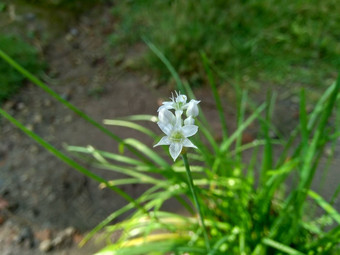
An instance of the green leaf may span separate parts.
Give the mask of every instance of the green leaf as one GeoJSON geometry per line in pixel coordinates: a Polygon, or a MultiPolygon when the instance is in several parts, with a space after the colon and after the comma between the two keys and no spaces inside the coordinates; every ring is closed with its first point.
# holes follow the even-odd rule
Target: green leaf
{"type": "Polygon", "coordinates": [[[167,168],[171,166],[155,152],[152,150],[147,146],[141,142],[137,140],[132,138],[129,138],[124,140],[124,144],[130,145],[131,146],[139,151],[151,159],[160,166],[167,168]]]}
{"type": "Polygon", "coordinates": [[[270,247],[277,249],[277,250],[285,253],[291,255],[305,255],[304,253],[300,252],[297,250],[283,244],[274,240],[267,238],[263,238],[262,241],[262,243],[270,247]]]}
{"type": "Polygon", "coordinates": [[[107,119],[103,121],[104,124],[109,125],[119,126],[133,129],[143,133],[149,136],[154,139],[158,136],[157,135],[149,129],[144,127],[143,126],[130,121],[122,120],[107,120],[107,119]]]}
{"type": "Polygon", "coordinates": [[[329,214],[340,226],[340,215],[335,208],[334,208],[327,202],[318,194],[315,192],[311,190],[308,190],[308,195],[317,202],[318,205],[325,210],[327,214],[329,214]]]}

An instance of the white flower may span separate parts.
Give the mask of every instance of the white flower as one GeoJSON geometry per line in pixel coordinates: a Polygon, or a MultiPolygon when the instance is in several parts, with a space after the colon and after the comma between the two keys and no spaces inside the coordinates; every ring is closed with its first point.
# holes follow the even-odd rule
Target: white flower
{"type": "Polygon", "coordinates": [[[193,117],[197,117],[199,113],[198,103],[200,103],[200,101],[196,100],[192,100],[186,105],[188,105],[187,108],[186,114],[189,118],[190,116],[193,117]]]}
{"type": "Polygon", "coordinates": [[[183,110],[187,109],[187,108],[189,104],[185,102],[187,101],[187,97],[184,95],[179,94],[181,93],[175,92],[176,96],[175,98],[172,94],[171,101],[167,101],[162,103],[163,105],[159,107],[158,112],[159,112],[164,109],[171,110],[169,109],[173,109],[180,114],[182,114],[183,110]]]}
{"type": "Polygon", "coordinates": [[[160,128],[167,136],[162,137],[160,141],[154,146],[165,145],[170,145],[169,149],[171,157],[175,161],[180,154],[184,145],[184,147],[189,147],[198,148],[187,138],[196,134],[198,130],[198,126],[190,124],[182,126],[182,121],[180,113],[175,115],[167,109],[161,109],[159,112],[159,120],[157,123],[160,128]]]}

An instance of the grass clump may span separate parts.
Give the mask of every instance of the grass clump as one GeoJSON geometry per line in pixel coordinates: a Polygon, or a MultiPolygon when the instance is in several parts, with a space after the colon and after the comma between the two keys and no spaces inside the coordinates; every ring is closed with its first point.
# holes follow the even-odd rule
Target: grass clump
{"type": "MultiPolygon", "coordinates": [[[[33,74],[38,74],[44,69],[44,64],[40,61],[37,50],[32,46],[27,43],[18,37],[14,36],[6,36],[0,34],[0,49],[5,51],[16,59],[17,62],[25,68],[29,69],[33,74]]],[[[8,99],[17,92],[19,88],[23,86],[25,78],[22,74],[18,73],[15,69],[10,66],[4,61],[0,59],[0,103],[8,99]]]]}
{"type": "MultiPolygon", "coordinates": [[[[340,6],[336,0],[314,1],[274,1],[270,0],[254,1],[242,1],[238,0],[226,1],[221,0],[203,1],[190,0],[186,1],[157,1],[144,0],[140,1],[119,1],[113,9],[114,16],[118,19],[115,32],[111,35],[111,43],[116,46],[125,43],[134,43],[140,41],[143,36],[155,43],[174,66],[181,76],[186,79],[192,84],[201,84],[206,81],[202,64],[200,60],[200,51],[204,51],[210,60],[213,67],[223,79],[232,82],[245,81],[252,81],[258,86],[263,82],[271,84],[275,83],[279,85],[295,83],[313,85],[319,85],[326,79],[335,77],[337,71],[340,67],[340,47],[338,42],[340,22],[339,14],[340,6]]],[[[170,77],[166,69],[153,54],[147,53],[149,67],[157,72],[163,81],[167,81],[170,77]]]]}
{"type": "MultiPolygon", "coordinates": [[[[170,164],[168,160],[168,150],[158,153],[142,142],[133,138],[122,139],[105,128],[53,91],[0,50],[0,56],[34,83],[119,144],[120,153],[112,153],[89,146],[85,147],[68,146],[68,151],[86,158],[91,168],[112,171],[122,174],[122,178],[111,180],[103,179],[45,141],[0,108],[0,114],[56,156],[78,171],[100,183],[100,188],[109,188],[127,200],[127,204],[107,217],[84,239],[83,243],[103,228],[108,244],[97,255],[117,254],[132,255],[188,254],[217,255],[227,254],[244,255],[288,254],[293,255],[337,255],[340,251],[340,214],[332,205],[339,195],[339,186],[331,198],[322,198],[311,185],[317,171],[323,171],[318,167],[326,145],[331,142],[336,142],[339,136],[339,105],[340,77],[320,97],[314,108],[307,114],[305,90],[300,91],[300,121],[287,140],[279,134],[271,122],[275,100],[269,97],[266,102],[248,112],[247,92],[239,90],[237,129],[229,135],[223,116],[224,111],[209,64],[203,54],[204,67],[208,74],[221,121],[222,141],[215,140],[212,128],[201,110],[195,122],[199,127],[199,132],[191,140],[199,149],[188,151],[183,162],[179,161],[170,164]],[[242,134],[255,120],[262,124],[262,135],[248,144],[242,144],[242,134]],[[131,198],[121,187],[132,184],[145,185],[146,191],[136,199],[131,198]],[[171,199],[176,199],[186,213],[182,214],[165,211],[163,205],[171,199]],[[202,225],[192,205],[199,203],[206,231],[202,231],[202,225]],[[111,222],[130,211],[126,220],[113,224],[111,222]],[[248,161],[243,159],[245,151],[252,149],[252,158],[248,161]],[[273,152],[274,145],[281,148],[279,158],[274,157],[273,152]],[[185,177],[190,170],[192,174],[190,184],[185,177]],[[309,209],[311,204],[319,209],[321,213],[309,209]],[[197,200],[193,194],[197,191],[197,200]],[[335,125],[330,125],[334,120],[335,115],[335,125]]],[[[116,120],[104,120],[105,124],[135,129],[154,141],[159,138],[155,133],[139,123],[142,121],[157,122],[157,117],[150,115],[136,115],[116,120]]],[[[177,83],[179,89],[190,98],[196,98],[188,83],[182,82],[172,65],[154,45],[149,42],[150,47],[169,69],[177,83]]]]}

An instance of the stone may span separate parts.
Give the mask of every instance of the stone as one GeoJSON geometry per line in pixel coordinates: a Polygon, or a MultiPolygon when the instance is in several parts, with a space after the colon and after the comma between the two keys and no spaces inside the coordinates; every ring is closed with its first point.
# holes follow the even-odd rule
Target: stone
{"type": "Polygon", "coordinates": [[[51,250],[53,248],[52,241],[49,239],[42,241],[39,246],[39,250],[43,252],[47,252],[51,250]]]}

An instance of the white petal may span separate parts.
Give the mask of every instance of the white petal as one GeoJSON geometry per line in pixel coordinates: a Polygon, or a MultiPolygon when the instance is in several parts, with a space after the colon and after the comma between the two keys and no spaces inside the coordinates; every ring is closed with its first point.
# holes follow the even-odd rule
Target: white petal
{"type": "Polygon", "coordinates": [[[159,107],[157,111],[158,112],[159,112],[164,109],[172,109],[167,106],[163,105],[159,107]]]}
{"type": "Polygon", "coordinates": [[[169,136],[165,136],[163,137],[162,137],[160,141],[158,143],[153,146],[154,147],[161,145],[170,145],[170,141],[168,137],[169,136]]]}
{"type": "Polygon", "coordinates": [[[188,105],[187,109],[186,114],[188,117],[190,116],[194,117],[198,116],[199,112],[198,104],[200,101],[195,100],[191,100],[188,105]]]}
{"type": "Polygon", "coordinates": [[[194,125],[194,118],[191,116],[190,116],[184,120],[184,125],[194,125]]]}
{"type": "Polygon", "coordinates": [[[161,109],[159,112],[158,117],[160,122],[169,123],[173,125],[174,125],[174,124],[176,120],[176,118],[173,113],[166,109],[161,109]]]}
{"type": "Polygon", "coordinates": [[[186,138],[183,142],[183,146],[186,147],[192,147],[197,149],[197,148],[190,140],[186,138]]]}
{"type": "Polygon", "coordinates": [[[157,122],[157,123],[159,127],[163,132],[164,133],[167,135],[170,135],[173,128],[173,127],[170,123],[160,122],[161,121],[157,122]]]}
{"type": "Polygon", "coordinates": [[[174,161],[175,161],[181,152],[182,151],[182,147],[183,147],[181,143],[171,143],[169,148],[170,154],[174,161]]]}
{"type": "Polygon", "coordinates": [[[197,133],[198,129],[198,126],[194,125],[187,125],[182,127],[182,132],[185,137],[189,137],[192,136],[197,133]]]}

